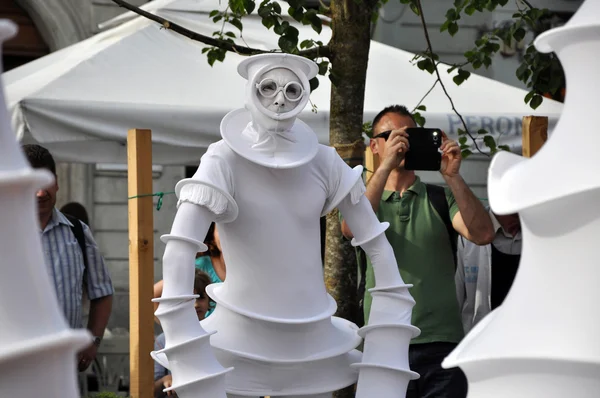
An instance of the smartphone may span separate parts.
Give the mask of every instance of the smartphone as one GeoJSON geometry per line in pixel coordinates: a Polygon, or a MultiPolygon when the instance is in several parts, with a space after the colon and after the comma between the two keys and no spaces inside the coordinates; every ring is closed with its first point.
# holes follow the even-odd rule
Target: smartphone
{"type": "Polygon", "coordinates": [[[406,128],[410,148],[405,156],[404,168],[407,170],[416,170],[439,171],[441,167],[441,153],[439,152],[442,142],[442,130],[435,128],[406,128]]]}

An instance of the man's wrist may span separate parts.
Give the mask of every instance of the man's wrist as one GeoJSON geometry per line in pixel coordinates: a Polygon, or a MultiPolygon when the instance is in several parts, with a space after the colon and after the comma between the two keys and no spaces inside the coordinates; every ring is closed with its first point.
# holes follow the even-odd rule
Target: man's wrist
{"type": "Polygon", "coordinates": [[[443,174],[442,175],[447,184],[450,186],[450,184],[455,183],[459,183],[463,181],[462,177],[459,173],[451,175],[443,174]]]}
{"type": "Polygon", "coordinates": [[[102,337],[98,336],[93,336],[93,344],[97,347],[99,347],[101,343],[102,339],[102,337]]]}

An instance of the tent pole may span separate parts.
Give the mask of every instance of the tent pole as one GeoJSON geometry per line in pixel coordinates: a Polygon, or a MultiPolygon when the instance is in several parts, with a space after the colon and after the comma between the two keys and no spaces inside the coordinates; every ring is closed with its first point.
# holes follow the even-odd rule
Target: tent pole
{"type": "MultiPolygon", "coordinates": [[[[154,345],[153,338],[153,308],[151,300],[153,296],[154,268],[153,216],[153,196],[143,196],[129,200],[128,208],[129,230],[129,260],[130,346],[130,397],[135,398],[147,398],[153,396],[153,361],[150,355],[154,345]]],[[[152,149],[151,130],[137,129],[128,130],[127,146],[128,158],[128,197],[151,194],[153,190],[152,167],[152,149]]]]}
{"type": "Polygon", "coordinates": [[[548,117],[534,116],[524,116],[522,123],[522,153],[524,157],[532,157],[540,149],[547,139],[548,131],[548,117]]]}

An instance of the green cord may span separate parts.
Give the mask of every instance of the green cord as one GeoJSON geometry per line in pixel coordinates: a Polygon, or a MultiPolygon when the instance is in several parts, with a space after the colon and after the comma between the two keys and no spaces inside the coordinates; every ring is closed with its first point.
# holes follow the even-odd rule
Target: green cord
{"type": "Polygon", "coordinates": [[[173,194],[176,192],[172,191],[170,192],[158,192],[150,194],[142,194],[134,196],[129,197],[128,199],[131,199],[145,197],[152,197],[156,196],[159,198],[157,203],[156,210],[158,211],[161,209],[164,195],[173,194]]]}

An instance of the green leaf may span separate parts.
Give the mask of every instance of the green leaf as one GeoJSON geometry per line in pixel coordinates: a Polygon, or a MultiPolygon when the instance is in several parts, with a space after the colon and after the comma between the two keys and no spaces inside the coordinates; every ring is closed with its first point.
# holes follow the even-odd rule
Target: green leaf
{"type": "Polygon", "coordinates": [[[475,13],[476,9],[476,8],[472,5],[465,7],[465,12],[466,14],[471,16],[472,15],[475,13]]]}
{"type": "Polygon", "coordinates": [[[483,129],[479,129],[477,132],[478,135],[485,135],[490,133],[487,130],[483,129]]]}
{"type": "Polygon", "coordinates": [[[274,16],[267,16],[269,17],[264,17],[262,20],[262,24],[268,29],[269,29],[276,25],[277,21],[277,18],[274,16]]]}
{"type": "Polygon", "coordinates": [[[505,151],[511,152],[511,150],[509,146],[507,145],[500,145],[499,144],[498,149],[505,151]]]}
{"type": "Polygon", "coordinates": [[[440,27],[440,32],[443,32],[449,29],[447,28],[449,27],[450,21],[446,20],[440,27]]]}
{"type": "Polygon", "coordinates": [[[223,17],[222,15],[218,15],[213,18],[213,23],[216,23],[220,21],[223,17]]]}
{"type": "Polygon", "coordinates": [[[457,133],[459,136],[467,134],[466,133],[466,131],[461,128],[458,128],[457,131],[457,133]]]}
{"type": "Polygon", "coordinates": [[[212,48],[208,47],[204,47],[202,50],[202,54],[204,54],[210,50],[212,48]]]}
{"type": "Polygon", "coordinates": [[[315,30],[317,33],[321,33],[322,29],[322,20],[317,16],[319,15],[314,15],[309,18],[310,23],[314,31],[315,30]]]}
{"type": "Polygon", "coordinates": [[[299,8],[290,7],[288,10],[288,14],[297,21],[301,23],[304,17],[304,11],[301,7],[299,8]]]}
{"type": "Polygon", "coordinates": [[[244,7],[245,9],[247,14],[251,14],[254,10],[256,5],[254,1],[250,0],[244,0],[243,3],[244,3],[244,7]]]}
{"type": "Polygon", "coordinates": [[[525,29],[521,28],[518,28],[513,34],[514,39],[518,42],[519,42],[525,38],[526,33],[525,29]]]}
{"type": "Polygon", "coordinates": [[[417,67],[422,70],[425,70],[432,74],[435,72],[435,67],[432,61],[428,58],[423,59],[417,63],[417,67]]]}
{"type": "Polygon", "coordinates": [[[243,30],[243,26],[241,20],[237,18],[233,18],[228,22],[237,28],[241,31],[243,30]]]}
{"type": "Polygon", "coordinates": [[[523,62],[516,71],[516,75],[519,80],[522,80],[522,78],[527,70],[528,70],[528,66],[527,63],[523,62]]]}
{"type": "Polygon", "coordinates": [[[278,14],[281,15],[282,11],[280,4],[276,2],[272,2],[274,3],[271,3],[273,7],[273,11],[278,14]]]}
{"type": "Polygon", "coordinates": [[[464,135],[459,137],[459,144],[464,145],[465,145],[467,141],[467,137],[464,135]]]}
{"type": "Polygon", "coordinates": [[[210,12],[209,17],[212,18],[218,14],[219,14],[219,10],[214,10],[210,12]]]}
{"type": "Polygon", "coordinates": [[[485,145],[492,150],[492,151],[496,149],[496,143],[494,138],[490,135],[486,135],[483,140],[485,145]]]}
{"type": "Polygon", "coordinates": [[[471,154],[472,156],[472,151],[468,149],[465,149],[461,151],[461,155],[463,159],[467,159],[471,154]]]}
{"type": "Polygon", "coordinates": [[[303,40],[300,44],[300,48],[302,49],[306,49],[311,47],[314,45],[314,41],[310,39],[306,39],[308,40],[303,40]]]}
{"type": "Polygon", "coordinates": [[[526,104],[530,102],[533,97],[533,96],[535,93],[535,91],[531,91],[525,96],[524,101],[526,104]]]}
{"type": "Polygon", "coordinates": [[[420,13],[418,8],[416,4],[412,2],[410,3],[410,7],[412,11],[412,12],[418,16],[420,16],[420,13]]]}
{"type": "Polygon", "coordinates": [[[236,38],[236,35],[232,32],[229,31],[225,33],[225,35],[232,38],[236,38]]]}
{"type": "Polygon", "coordinates": [[[470,77],[471,73],[465,70],[461,69],[459,69],[457,75],[453,77],[453,82],[454,80],[455,84],[459,85],[461,84],[470,77]]]}
{"type": "Polygon", "coordinates": [[[283,21],[282,23],[276,26],[275,25],[274,32],[278,35],[282,35],[286,33],[286,31],[290,25],[289,24],[287,21],[283,21]]]}
{"type": "Polygon", "coordinates": [[[459,28],[457,23],[455,22],[451,22],[448,27],[448,31],[451,36],[453,36],[458,32],[459,28]]]}
{"type": "Polygon", "coordinates": [[[543,101],[543,97],[537,94],[536,95],[535,94],[531,100],[530,105],[530,106],[532,109],[536,109],[541,105],[543,101]]]}
{"type": "Polygon", "coordinates": [[[327,61],[323,61],[319,63],[318,62],[319,72],[317,72],[321,75],[325,75],[327,72],[329,66],[329,62],[327,61]]]}
{"type": "Polygon", "coordinates": [[[425,105],[421,105],[416,108],[417,110],[426,111],[426,107],[425,105]]]}
{"type": "Polygon", "coordinates": [[[449,21],[453,21],[459,18],[459,16],[454,8],[449,8],[451,9],[448,9],[445,15],[445,18],[449,21]]]}
{"type": "Polygon", "coordinates": [[[419,112],[415,112],[414,114],[413,112],[413,117],[418,126],[423,127],[425,124],[426,120],[419,112]]]}
{"type": "Polygon", "coordinates": [[[292,53],[296,51],[296,47],[298,43],[298,38],[299,37],[290,35],[286,32],[286,34],[281,36],[278,41],[278,45],[283,51],[288,53],[292,53]]]}
{"type": "Polygon", "coordinates": [[[236,14],[241,15],[245,13],[244,3],[243,0],[229,0],[228,3],[231,10],[234,14],[236,14]]]}
{"type": "Polygon", "coordinates": [[[317,77],[314,77],[309,81],[310,85],[311,92],[312,92],[317,89],[319,85],[319,81],[317,77]]]}

